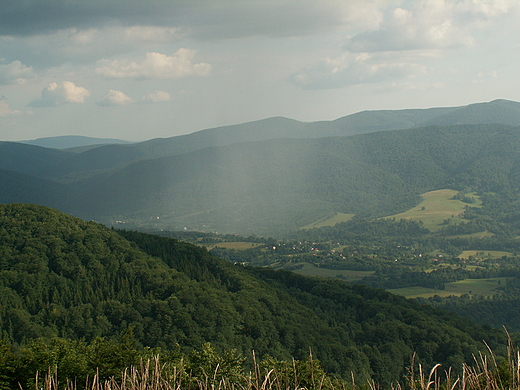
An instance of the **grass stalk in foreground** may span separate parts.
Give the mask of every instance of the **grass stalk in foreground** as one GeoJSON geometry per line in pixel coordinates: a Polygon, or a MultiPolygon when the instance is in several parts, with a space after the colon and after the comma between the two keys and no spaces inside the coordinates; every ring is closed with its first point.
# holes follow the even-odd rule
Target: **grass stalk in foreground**
{"type": "MultiPolygon", "coordinates": [[[[369,382],[360,386],[356,385],[353,377],[351,383],[333,378],[325,374],[319,366],[319,362],[314,363],[311,356],[306,366],[297,365],[296,360],[286,366],[274,364],[271,368],[259,364],[253,352],[253,370],[231,378],[221,375],[221,368],[218,364],[212,372],[207,372],[195,377],[192,372],[187,370],[182,361],[176,365],[161,364],[159,357],[141,363],[139,367],[130,367],[123,372],[120,379],[112,378],[102,381],[96,373],[83,387],[73,382],[58,383],[56,372],[51,370],[42,378],[36,375],[35,390],[207,390],[362,390],[385,390],[375,382],[369,382]]],[[[509,337],[507,358],[499,362],[491,350],[474,357],[474,365],[463,364],[461,376],[455,377],[451,368],[444,370],[440,364],[435,365],[430,371],[424,369],[421,364],[415,365],[413,358],[407,381],[392,385],[388,390],[520,390],[520,351],[514,348],[509,337]]]]}

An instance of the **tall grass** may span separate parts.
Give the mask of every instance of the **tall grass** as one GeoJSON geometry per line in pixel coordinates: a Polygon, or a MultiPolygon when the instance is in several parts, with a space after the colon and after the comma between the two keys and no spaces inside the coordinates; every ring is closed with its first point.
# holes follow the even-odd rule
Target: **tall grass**
{"type": "MultiPolygon", "coordinates": [[[[304,367],[293,360],[292,364],[281,366],[266,367],[258,363],[253,353],[254,365],[252,371],[230,378],[220,374],[218,364],[213,372],[205,372],[197,377],[185,369],[182,361],[177,365],[162,364],[158,356],[141,364],[137,367],[132,366],[125,370],[118,379],[113,377],[107,380],[100,380],[99,375],[95,375],[80,386],[72,381],[58,383],[56,371],[50,371],[42,377],[36,375],[35,390],[76,390],[80,389],[91,390],[304,390],[386,390],[374,382],[358,385],[353,378],[350,382],[334,378],[324,373],[319,366],[319,362],[313,362],[312,354],[304,367]]],[[[520,390],[520,352],[514,348],[509,338],[508,357],[499,362],[491,349],[474,357],[473,364],[463,364],[462,374],[454,376],[452,368],[444,369],[439,363],[430,370],[425,370],[422,365],[414,363],[412,358],[408,376],[402,383],[396,383],[387,390],[520,390]]]]}

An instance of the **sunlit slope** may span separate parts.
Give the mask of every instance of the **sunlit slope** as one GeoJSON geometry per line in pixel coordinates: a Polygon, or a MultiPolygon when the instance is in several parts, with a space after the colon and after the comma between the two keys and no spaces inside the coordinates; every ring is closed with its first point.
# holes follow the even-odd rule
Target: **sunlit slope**
{"type": "Polygon", "coordinates": [[[419,194],[438,188],[470,186],[487,191],[504,191],[519,187],[519,130],[511,127],[491,125],[467,125],[391,131],[348,137],[331,137],[319,139],[291,140],[287,139],[245,143],[221,147],[208,148],[186,154],[139,162],[100,179],[94,179],[76,187],[75,198],[79,207],[75,211],[90,218],[115,218],[138,221],[168,228],[209,229],[224,231],[264,233],[278,229],[300,228],[335,212],[362,215],[388,215],[406,210],[420,203],[419,194]]]}
{"type": "Polygon", "coordinates": [[[410,219],[420,221],[424,223],[424,227],[432,231],[438,230],[448,223],[445,221],[452,220],[459,224],[465,220],[459,216],[465,211],[465,207],[479,207],[481,203],[477,196],[474,195],[475,203],[468,204],[458,199],[454,199],[458,191],[450,189],[442,189],[425,193],[421,195],[422,201],[416,206],[411,209],[399,214],[392,215],[388,218],[393,218],[397,220],[402,219],[410,219]]]}
{"type": "Polygon", "coordinates": [[[398,379],[405,371],[414,352],[418,353],[418,361],[429,366],[435,363],[470,362],[473,354],[483,347],[481,340],[492,343],[501,332],[482,328],[460,318],[376,289],[360,286],[351,286],[339,281],[306,278],[292,273],[238,266],[211,256],[205,249],[171,239],[134,232],[121,232],[122,236],[107,228],[38,205],[0,205],[0,330],[7,339],[20,343],[39,337],[49,338],[55,336],[91,341],[97,337],[110,339],[130,329],[142,346],[157,347],[167,350],[199,348],[205,341],[224,349],[236,348],[246,356],[254,350],[259,358],[268,354],[276,358],[306,358],[311,348],[314,357],[320,360],[327,371],[348,379],[353,372],[360,381],[372,377],[379,383],[389,383],[398,379]]]}

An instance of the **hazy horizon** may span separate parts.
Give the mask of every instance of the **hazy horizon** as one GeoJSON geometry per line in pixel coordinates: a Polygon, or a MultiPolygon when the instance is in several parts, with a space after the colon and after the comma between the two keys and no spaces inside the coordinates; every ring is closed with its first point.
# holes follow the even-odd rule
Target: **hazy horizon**
{"type": "Polygon", "coordinates": [[[285,2],[236,0],[232,2],[203,0],[195,2],[153,0],[145,3],[135,0],[122,3],[111,0],[85,2],[74,0],[65,2],[30,0],[23,2],[0,0],[3,11],[0,20],[0,140],[24,140],[72,134],[98,138],[105,137],[135,141],[186,134],[205,129],[280,116],[306,122],[334,119],[365,110],[423,108],[460,106],[499,99],[518,100],[519,76],[515,66],[520,53],[518,42],[520,4],[514,0],[374,0],[330,1],[292,0],[285,2]]]}

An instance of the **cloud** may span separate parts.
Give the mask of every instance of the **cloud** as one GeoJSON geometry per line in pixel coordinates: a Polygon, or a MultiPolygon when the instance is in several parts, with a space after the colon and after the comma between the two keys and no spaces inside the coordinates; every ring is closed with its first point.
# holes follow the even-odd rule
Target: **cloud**
{"type": "Polygon", "coordinates": [[[19,115],[22,113],[19,111],[10,109],[7,103],[3,98],[4,97],[0,97],[0,117],[5,117],[15,115],[19,115]]]}
{"type": "Polygon", "coordinates": [[[213,40],[219,38],[241,37],[261,34],[273,36],[304,35],[318,31],[330,30],[343,25],[373,25],[380,17],[379,6],[396,0],[329,0],[325,1],[307,0],[272,0],[250,1],[241,0],[227,1],[205,0],[190,1],[178,0],[125,0],[66,0],[26,0],[22,1],[0,0],[0,35],[21,36],[29,36],[52,33],[61,30],[73,28],[84,29],[117,25],[126,27],[131,26],[157,26],[179,28],[189,35],[204,39],[213,40]]]}
{"type": "Polygon", "coordinates": [[[143,95],[142,101],[145,102],[153,102],[153,103],[169,101],[171,97],[169,93],[164,91],[156,91],[151,93],[144,96],[143,95]]]}
{"type": "Polygon", "coordinates": [[[350,53],[346,53],[337,58],[325,58],[315,65],[305,68],[291,76],[290,80],[297,85],[305,89],[322,89],[339,88],[348,85],[353,85],[366,84],[386,81],[400,79],[426,73],[427,69],[419,64],[403,62],[388,62],[386,57],[378,58],[366,53],[355,55],[350,53]]]}
{"type": "Polygon", "coordinates": [[[127,105],[135,103],[135,100],[131,98],[127,95],[120,91],[116,90],[111,90],[106,94],[102,98],[98,103],[98,105],[103,106],[120,106],[127,105]]]}
{"type": "Polygon", "coordinates": [[[60,84],[55,82],[51,83],[43,89],[40,97],[30,102],[28,106],[35,107],[52,107],[67,103],[84,103],[86,98],[90,95],[89,91],[82,87],[76,86],[72,81],[64,81],[60,84]]]}
{"type": "Polygon", "coordinates": [[[193,75],[200,76],[204,76],[210,73],[212,68],[210,64],[204,63],[197,63],[193,64],[192,60],[196,53],[196,50],[180,49],[172,56],[168,56],[164,54],[153,52],[147,53],[145,59],[139,63],[132,61],[120,61],[116,60],[108,62],[106,65],[96,68],[96,73],[108,78],[126,78],[149,79],[174,79],[193,75]]]}
{"type": "Polygon", "coordinates": [[[21,62],[17,60],[5,65],[0,65],[0,85],[13,84],[22,84],[36,79],[36,75],[32,67],[28,67],[21,63],[21,62]]]}
{"type": "Polygon", "coordinates": [[[491,0],[487,1],[473,0],[420,0],[408,2],[409,7],[398,7],[391,10],[380,24],[377,29],[363,31],[347,39],[346,48],[350,51],[359,52],[389,51],[427,49],[440,49],[461,46],[468,46],[473,44],[475,40],[473,34],[475,30],[484,27],[494,20],[519,8],[516,0],[491,0]]]}

